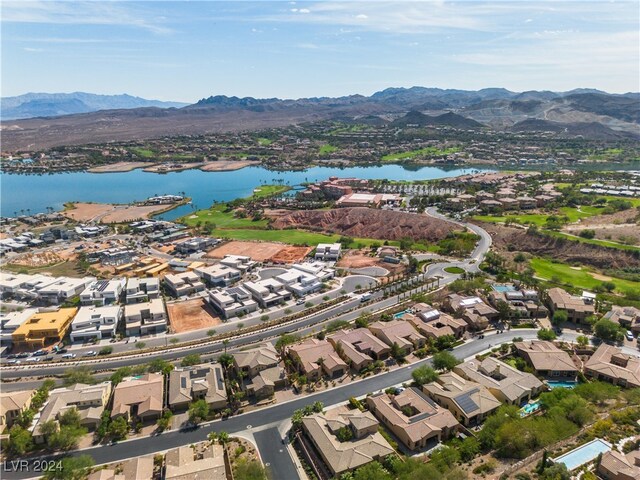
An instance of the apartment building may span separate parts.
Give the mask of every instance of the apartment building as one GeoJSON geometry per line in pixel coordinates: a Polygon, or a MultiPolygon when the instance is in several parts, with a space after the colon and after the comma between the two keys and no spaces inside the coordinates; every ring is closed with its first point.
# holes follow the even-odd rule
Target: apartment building
{"type": "Polygon", "coordinates": [[[224,289],[217,288],[209,291],[206,300],[212,307],[216,311],[220,314],[222,318],[228,319],[239,315],[254,312],[258,309],[258,303],[252,297],[251,293],[243,287],[237,286],[224,289]]]}
{"type": "Polygon", "coordinates": [[[403,320],[396,319],[388,322],[377,321],[369,325],[369,329],[375,337],[379,339],[390,347],[397,343],[404,355],[408,355],[415,350],[423,347],[426,343],[426,338],[416,331],[410,323],[403,320]]]}
{"type": "Polygon", "coordinates": [[[341,330],[329,336],[327,339],[333,346],[340,355],[354,370],[359,371],[368,366],[377,360],[384,360],[388,358],[390,353],[390,347],[386,344],[377,338],[367,328],[358,328],[350,331],[341,330]]]}
{"type": "Polygon", "coordinates": [[[113,396],[113,404],[111,414],[112,419],[122,415],[129,421],[137,419],[143,422],[148,421],[154,421],[158,419],[162,413],[164,400],[164,375],[157,373],[149,373],[139,377],[130,377],[125,379],[115,386],[113,396]]]}
{"type": "Polygon", "coordinates": [[[117,305],[108,305],[99,307],[90,306],[80,307],[71,325],[70,338],[72,342],[85,341],[92,339],[115,338],[118,325],[123,316],[124,307],[117,305]]]}
{"type": "Polygon", "coordinates": [[[167,327],[167,316],[163,300],[160,297],[147,302],[125,305],[124,311],[125,325],[125,332],[127,336],[139,336],[164,332],[167,327]]]}
{"type": "Polygon", "coordinates": [[[126,281],[124,278],[116,278],[109,280],[97,280],[86,287],[80,294],[80,298],[82,305],[108,305],[118,303],[125,287],[126,281]]]}
{"type": "Polygon", "coordinates": [[[77,308],[61,308],[54,311],[37,312],[32,315],[12,333],[12,341],[14,346],[30,348],[42,348],[48,345],[59,342],[63,339],[70,326],[72,321],[78,310],[77,308]]]}
{"type": "Polygon", "coordinates": [[[131,304],[147,302],[160,297],[160,283],[159,279],[154,277],[142,278],[134,278],[136,277],[127,279],[127,281],[125,296],[127,304],[131,304]]]}
{"type": "Polygon", "coordinates": [[[164,277],[164,281],[170,293],[175,297],[190,296],[205,289],[205,285],[201,281],[199,276],[195,272],[189,271],[173,274],[169,274],[164,277]]]}

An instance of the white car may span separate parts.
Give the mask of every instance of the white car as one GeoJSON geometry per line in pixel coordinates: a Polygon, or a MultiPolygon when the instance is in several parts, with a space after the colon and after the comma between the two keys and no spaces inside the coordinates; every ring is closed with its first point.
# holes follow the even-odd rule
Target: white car
{"type": "Polygon", "coordinates": [[[626,335],[627,340],[632,341],[634,340],[634,337],[632,332],[627,330],[626,335]]]}
{"type": "Polygon", "coordinates": [[[61,356],[63,357],[61,358],[66,359],[71,359],[76,358],[76,354],[74,353],[67,353],[61,356]]]}
{"type": "Polygon", "coordinates": [[[41,360],[42,359],[38,356],[39,357],[31,357],[27,359],[26,358],[26,362],[34,363],[36,362],[40,362],[41,360]]]}
{"type": "Polygon", "coordinates": [[[301,298],[296,301],[296,305],[301,305],[305,304],[305,299],[303,298],[301,298]]]}
{"type": "Polygon", "coordinates": [[[85,357],[92,357],[97,356],[97,352],[95,351],[89,351],[84,354],[85,357]]]}

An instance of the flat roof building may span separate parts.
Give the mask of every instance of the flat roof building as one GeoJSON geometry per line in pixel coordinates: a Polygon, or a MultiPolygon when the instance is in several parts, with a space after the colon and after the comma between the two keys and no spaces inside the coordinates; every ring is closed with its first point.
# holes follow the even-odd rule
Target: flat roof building
{"type": "Polygon", "coordinates": [[[342,247],[340,243],[327,244],[325,243],[321,243],[317,245],[314,256],[315,260],[326,261],[337,261],[340,256],[342,247]]]}
{"type": "Polygon", "coordinates": [[[132,304],[126,305],[124,313],[125,321],[126,336],[145,335],[164,332],[167,326],[167,316],[162,298],[156,298],[148,302],[132,304]]]}
{"type": "Polygon", "coordinates": [[[194,272],[189,271],[173,274],[169,274],[164,277],[165,284],[173,296],[178,297],[191,295],[204,290],[205,286],[201,281],[199,276],[194,272]]]}
{"type": "Polygon", "coordinates": [[[18,347],[35,348],[41,348],[49,344],[60,342],[64,337],[71,324],[74,317],[78,310],[77,308],[61,308],[57,310],[49,312],[39,312],[35,313],[30,317],[12,333],[12,341],[14,345],[18,347]]]}
{"type": "Polygon", "coordinates": [[[21,311],[12,311],[4,313],[0,313],[0,345],[8,345],[12,344],[12,336],[15,331],[33,315],[38,312],[38,308],[27,308],[21,311]]]}
{"type": "Polygon", "coordinates": [[[77,314],[73,320],[71,326],[70,338],[72,342],[85,341],[92,339],[115,338],[118,325],[123,316],[123,307],[116,305],[109,305],[100,307],[88,306],[80,307],[77,314]]]}
{"type": "Polygon", "coordinates": [[[159,297],[160,293],[160,283],[158,278],[154,277],[149,277],[147,278],[128,278],[126,288],[126,303],[130,304],[146,302],[159,297]]]}
{"type": "Polygon", "coordinates": [[[56,305],[64,302],[78,295],[85,290],[85,288],[95,281],[95,277],[72,278],[70,277],[58,277],[51,283],[40,288],[36,287],[39,299],[44,302],[49,304],[56,305]]]}
{"type": "Polygon", "coordinates": [[[109,280],[97,280],[86,287],[80,294],[80,298],[82,305],[106,305],[118,303],[121,295],[125,287],[126,281],[124,278],[117,278],[109,280]]]}
{"type": "Polygon", "coordinates": [[[219,288],[208,291],[208,296],[206,300],[212,307],[216,311],[220,314],[222,318],[228,319],[242,314],[247,314],[258,310],[258,303],[252,297],[251,292],[240,286],[235,286],[224,289],[219,288]]]}

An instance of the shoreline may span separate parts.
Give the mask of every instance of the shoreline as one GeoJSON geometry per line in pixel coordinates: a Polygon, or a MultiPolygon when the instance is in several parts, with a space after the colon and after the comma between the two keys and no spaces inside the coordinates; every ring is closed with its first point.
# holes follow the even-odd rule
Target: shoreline
{"type": "MultiPolygon", "coordinates": [[[[71,201],[69,202],[65,202],[65,208],[57,212],[64,214],[68,219],[80,222],[91,222],[95,221],[95,217],[100,217],[97,222],[98,224],[105,225],[113,225],[123,223],[127,223],[129,220],[110,222],[103,222],[101,217],[106,217],[116,212],[118,207],[130,207],[132,208],[148,206],[155,206],[153,205],[136,205],[113,203],[71,201]],[[84,205],[99,205],[112,207],[112,210],[96,214],[93,218],[84,220],[75,219],[67,214],[70,212],[77,209],[76,205],[84,205]]],[[[175,203],[163,205],[158,205],[159,208],[144,214],[141,218],[145,220],[150,220],[157,216],[182,206],[188,204],[192,201],[191,197],[186,197],[182,200],[175,203]]]]}

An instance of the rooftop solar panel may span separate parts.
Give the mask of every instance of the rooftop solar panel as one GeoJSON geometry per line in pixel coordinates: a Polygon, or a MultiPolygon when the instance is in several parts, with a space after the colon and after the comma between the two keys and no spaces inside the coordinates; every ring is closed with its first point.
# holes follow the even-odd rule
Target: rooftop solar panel
{"type": "Polygon", "coordinates": [[[475,411],[479,409],[479,407],[476,403],[471,397],[471,396],[479,391],[477,387],[467,392],[462,394],[455,397],[454,399],[458,404],[463,411],[468,414],[475,411]]]}

